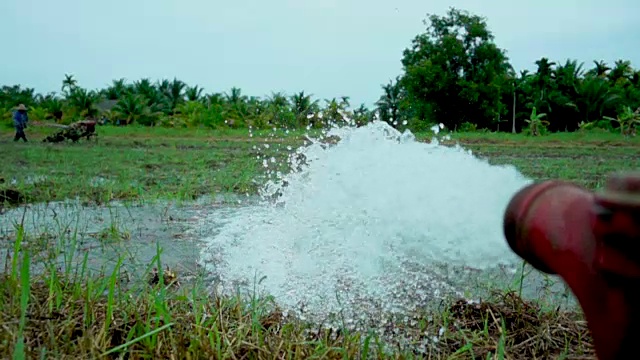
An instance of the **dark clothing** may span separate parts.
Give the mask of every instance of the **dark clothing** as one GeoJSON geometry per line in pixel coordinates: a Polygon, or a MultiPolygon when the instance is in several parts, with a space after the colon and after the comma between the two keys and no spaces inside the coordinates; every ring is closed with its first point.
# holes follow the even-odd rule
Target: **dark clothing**
{"type": "Polygon", "coordinates": [[[13,119],[14,125],[16,132],[14,139],[14,141],[18,141],[19,139],[23,139],[27,143],[27,139],[24,130],[27,126],[28,120],[28,114],[24,111],[15,111],[13,115],[13,119]]]}
{"type": "Polygon", "coordinates": [[[28,141],[24,132],[24,129],[18,128],[16,128],[16,133],[14,139],[14,141],[19,141],[17,140],[22,139],[26,142],[28,141]]]}

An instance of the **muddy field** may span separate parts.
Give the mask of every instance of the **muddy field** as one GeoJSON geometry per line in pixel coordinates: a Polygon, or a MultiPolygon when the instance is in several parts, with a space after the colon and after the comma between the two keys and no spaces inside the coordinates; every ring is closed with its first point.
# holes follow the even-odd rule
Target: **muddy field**
{"type": "Polygon", "coordinates": [[[7,210],[0,218],[0,269],[7,269],[20,223],[24,225],[24,240],[22,246],[30,249],[32,254],[42,261],[34,261],[34,271],[39,272],[44,270],[41,264],[55,259],[59,271],[78,271],[86,260],[86,271],[96,274],[111,272],[121,256],[123,280],[133,280],[147,275],[157,264],[155,259],[160,246],[162,266],[176,273],[183,282],[195,277],[199,271],[198,262],[201,239],[211,235],[212,229],[201,225],[201,219],[223,213],[238,205],[239,197],[232,195],[214,197],[205,197],[189,202],[164,201],[142,204],[115,202],[100,206],[83,204],[76,201],[54,202],[46,204],[32,204],[7,210]]]}

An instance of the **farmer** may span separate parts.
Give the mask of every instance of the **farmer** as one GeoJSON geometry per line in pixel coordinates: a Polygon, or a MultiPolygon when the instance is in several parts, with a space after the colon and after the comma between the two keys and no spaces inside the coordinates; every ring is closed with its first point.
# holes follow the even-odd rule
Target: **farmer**
{"type": "Polygon", "coordinates": [[[13,120],[16,131],[15,138],[14,136],[14,141],[18,141],[19,139],[23,139],[27,143],[27,139],[24,130],[27,126],[28,119],[27,110],[24,104],[19,104],[19,105],[13,114],[13,120]]]}

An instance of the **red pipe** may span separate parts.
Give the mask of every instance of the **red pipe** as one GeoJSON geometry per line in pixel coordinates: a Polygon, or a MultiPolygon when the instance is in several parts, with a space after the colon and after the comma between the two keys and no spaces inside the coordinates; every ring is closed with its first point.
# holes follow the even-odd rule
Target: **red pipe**
{"type": "Polygon", "coordinates": [[[585,315],[594,343],[596,354],[600,360],[628,359],[636,356],[640,337],[640,173],[632,174],[618,174],[610,176],[604,192],[596,194],[574,184],[561,181],[548,181],[527,186],[514,195],[506,210],[504,217],[504,234],[511,249],[523,259],[542,272],[559,275],[568,285],[576,297],[585,315]]]}

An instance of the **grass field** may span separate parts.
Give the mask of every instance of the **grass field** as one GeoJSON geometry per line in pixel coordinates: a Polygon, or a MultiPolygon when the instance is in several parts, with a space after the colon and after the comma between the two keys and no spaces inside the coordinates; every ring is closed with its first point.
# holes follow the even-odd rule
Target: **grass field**
{"type": "MultiPolygon", "coordinates": [[[[288,154],[287,147],[297,147],[304,142],[304,132],[263,131],[250,134],[248,130],[213,131],[180,129],[119,128],[107,127],[99,128],[100,136],[96,143],[86,144],[48,146],[37,142],[53,129],[33,127],[29,133],[32,142],[28,144],[11,142],[11,133],[7,130],[0,143],[3,148],[0,159],[4,165],[0,175],[5,179],[18,179],[16,188],[33,202],[48,201],[79,197],[88,201],[103,202],[115,199],[128,199],[164,197],[190,199],[202,195],[222,192],[255,193],[260,183],[255,181],[263,174],[262,160],[273,157],[282,161],[288,154]]],[[[636,138],[626,139],[618,134],[603,133],[589,134],[557,134],[534,138],[521,135],[466,133],[456,134],[451,138],[481,156],[486,156],[494,163],[512,163],[526,175],[536,179],[561,178],[577,182],[590,188],[601,186],[604,175],[612,171],[640,167],[640,140],[636,138]]],[[[430,139],[430,134],[416,134],[419,139],[430,139]]]]}
{"type": "MultiPolygon", "coordinates": [[[[89,276],[82,269],[58,268],[46,265],[44,275],[30,272],[30,252],[23,245],[37,240],[18,227],[15,234],[0,240],[6,244],[7,268],[0,276],[0,358],[31,358],[170,358],[202,359],[217,358],[282,359],[383,357],[383,345],[374,334],[324,330],[313,324],[286,317],[265,297],[246,303],[237,299],[209,297],[199,285],[181,288],[162,286],[173,274],[160,272],[154,282],[125,289],[120,287],[117,270],[101,277],[89,276]]],[[[304,132],[262,131],[251,134],[246,130],[213,131],[178,129],[100,127],[98,141],[48,145],[39,141],[53,129],[33,127],[28,128],[29,144],[13,143],[11,129],[0,132],[1,189],[15,190],[31,203],[77,198],[88,203],[104,203],[115,199],[149,201],[162,198],[190,200],[202,195],[221,193],[255,193],[261,182],[263,158],[285,159],[288,147],[295,148],[304,142],[304,132]]],[[[589,335],[579,313],[551,312],[510,294],[496,294],[495,302],[479,305],[452,302],[440,313],[414,314],[416,328],[394,330],[411,333],[413,339],[424,347],[424,353],[392,348],[389,358],[532,358],[536,357],[593,358],[589,335]]],[[[452,135],[450,143],[457,142],[493,163],[514,164],[524,174],[537,179],[559,178],[574,181],[594,190],[602,186],[607,174],[614,171],[640,169],[640,139],[624,139],[620,134],[592,133],[557,134],[536,138],[507,134],[468,133],[452,135]]],[[[152,266],[162,268],[160,251],[152,266]]],[[[429,134],[416,134],[419,139],[429,139],[429,134]]]]}

